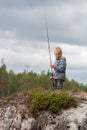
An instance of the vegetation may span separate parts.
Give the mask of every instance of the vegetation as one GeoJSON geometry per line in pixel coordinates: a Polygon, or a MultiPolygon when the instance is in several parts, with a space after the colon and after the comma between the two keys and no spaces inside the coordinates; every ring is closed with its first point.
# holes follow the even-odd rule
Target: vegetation
{"type": "MultiPolygon", "coordinates": [[[[27,72],[25,71],[21,73],[16,74],[11,70],[8,72],[6,68],[6,66],[4,63],[0,68],[0,98],[7,96],[9,96],[15,93],[16,92],[18,92],[28,90],[33,88],[37,88],[38,86],[42,86],[40,87],[50,90],[54,89],[53,88],[52,81],[49,80],[49,78],[51,74],[49,71],[46,74],[45,71],[42,71],[41,74],[38,74],[32,71],[31,72],[27,72]]],[[[80,84],[74,80],[71,80],[71,81],[67,79],[66,79],[64,83],[64,89],[69,90],[82,90],[87,92],[87,85],[80,84]]]]}
{"type": "Polygon", "coordinates": [[[38,89],[34,89],[30,91],[29,90],[28,96],[29,94],[28,98],[28,102],[27,102],[30,112],[34,115],[36,115],[38,111],[43,110],[47,110],[51,112],[52,113],[57,113],[59,110],[64,109],[71,107],[75,107],[77,106],[77,102],[74,97],[70,96],[65,92],[64,91],[62,92],[55,93],[55,90],[54,92],[47,90],[41,89],[42,88],[38,89]]]}
{"type": "Polygon", "coordinates": [[[74,90],[76,92],[78,90],[84,91],[87,92],[87,85],[85,85],[81,84],[74,80],[70,80],[66,78],[65,82],[64,83],[64,88],[63,86],[64,91],[58,92],[60,91],[52,91],[54,90],[53,85],[53,81],[49,79],[51,75],[51,74],[48,70],[47,74],[45,71],[43,71],[39,74],[36,73],[32,71],[31,72],[27,72],[25,71],[21,73],[15,74],[12,69],[8,72],[4,63],[0,68],[0,98],[7,98],[5,99],[10,100],[12,95],[19,92],[23,92],[23,93],[27,91],[28,93],[28,97],[27,104],[29,108],[29,110],[34,116],[38,111],[43,110],[47,110],[53,113],[56,113],[62,109],[65,109],[71,107],[77,106],[77,103],[74,97],[67,94],[66,91],[67,90],[74,90]]]}

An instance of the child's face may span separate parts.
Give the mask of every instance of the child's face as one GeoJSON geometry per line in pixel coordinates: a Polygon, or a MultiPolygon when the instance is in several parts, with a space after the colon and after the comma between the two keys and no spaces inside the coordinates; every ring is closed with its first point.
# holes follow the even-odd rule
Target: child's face
{"type": "Polygon", "coordinates": [[[62,55],[61,50],[56,50],[55,49],[54,54],[56,58],[60,58],[62,55]]]}

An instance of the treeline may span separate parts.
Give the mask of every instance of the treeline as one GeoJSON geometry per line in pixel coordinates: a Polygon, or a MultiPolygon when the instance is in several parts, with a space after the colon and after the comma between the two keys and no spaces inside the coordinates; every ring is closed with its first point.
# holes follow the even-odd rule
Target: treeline
{"type": "MultiPolygon", "coordinates": [[[[53,81],[50,81],[49,78],[51,74],[49,71],[46,74],[45,71],[43,71],[39,74],[36,73],[32,71],[31,72],[27,72],[25,71],[21,73],[16,74],[11,70],[8,72],[6,68],[6,66],[4,63],[0,68],[0,98],[6,96],[8,96],[16,92],[18,92],[30,89],[36,87],[43,87],[47,89],[53,89],[53,81]]],[[[86,91],[87,91],[87,85],[83,85],[83,84],[76,82],[78,81],[72,80],[68,80],[67,77],[64,83],[64,89],[71,90],[69,89],[73,89],[75,90],[80,89],[86,91]]]]}

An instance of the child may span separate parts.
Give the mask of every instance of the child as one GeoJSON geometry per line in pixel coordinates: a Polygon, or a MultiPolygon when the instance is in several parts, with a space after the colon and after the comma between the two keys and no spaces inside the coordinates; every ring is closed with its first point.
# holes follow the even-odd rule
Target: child
{"type": "Polygon", "coordinates": [[[55,88],[58,89],[62,90],[63,86],[63,83],[65,79],[66,63],[66,61],[65,57],[62,57],[62,49],[60,47],[56,47],[54,51],[55,59],[56,57],[55,64],[51,64],[50,66],[52,66],[50,67],[54,69],[53,76],[54,81],[55,79],[55,88]]]}

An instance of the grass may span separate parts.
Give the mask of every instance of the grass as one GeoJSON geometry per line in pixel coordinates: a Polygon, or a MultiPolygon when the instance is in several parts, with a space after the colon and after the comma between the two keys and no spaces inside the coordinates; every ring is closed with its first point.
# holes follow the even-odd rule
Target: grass
{"type": "Polygon", "coordinates": [[[60,111],[62,109],[66,109],[71,107],[75,107],[77,106],[77,102],[75,98],[74,97],[69,95],[65,92],[63,91],[59,92],[55,91],[57,92],[54,91],[54,92],[42,89],[43,88],[39,88],[31,90],[28,92],[28,97],[27,104],[29,108],[29,112],[30,110],[31,114],[35,115],[38,111],[44,110],[49,111],[52,113],[56,113],[60,111]]]}

